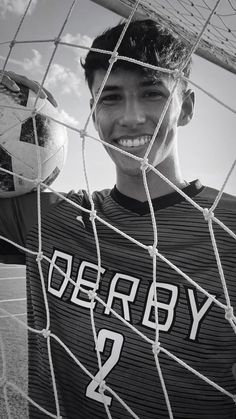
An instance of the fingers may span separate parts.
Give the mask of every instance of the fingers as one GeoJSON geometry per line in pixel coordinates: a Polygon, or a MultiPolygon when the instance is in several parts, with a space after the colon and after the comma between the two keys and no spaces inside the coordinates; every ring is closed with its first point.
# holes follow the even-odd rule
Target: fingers
{"type": "Polygon", "coordinates": [[[42,99],[47,99],[51,102],[54,107],[57,107],[57,103],[53,96],[47,89],[43,88],[40,89],[40,83],[37,82],[26,77],[27,76],[20,75],[12,71],[0,71],[0,82],[6,86],[9,89],[14,92],[19,92],[20,90],[18,84],[21,84],[27,87],[33,91],[34,91],[37,95],[39,91],[39,97],[42,99]]]}
{"type": "MultiPolygon", "coordinates": [[[[13,86],[13,89],[15,85],[21,84],[27,87],[36,93],[38,93],[39,89],[39,83],[28,78],[26,76],[20,75],[12,71],[5,71],[4,74],[2,82],[5,86],[11,90],[13,86]]],[[[40,92],[39,97],[43,99],[47,97],[45,92],[44,94],[43,89],[40,92]]]]}
{"type": "Polygon", "coordinates": [[[56,106],[57,108],[58,104],[53,95],[44,87],[43,86],[43,90],[46,95],[46,96],[49,101],[49,103],[50,101],[55,108],[56,106]]]}
{"type": "Polygon", "coordinates": [[[10,77],[9,72],[6,72],[0,71],[0,83],[1,83],[10,90],[14,92],[19,92],[20,90],[19,86],[16,84],[14,80],[10,77]]]}

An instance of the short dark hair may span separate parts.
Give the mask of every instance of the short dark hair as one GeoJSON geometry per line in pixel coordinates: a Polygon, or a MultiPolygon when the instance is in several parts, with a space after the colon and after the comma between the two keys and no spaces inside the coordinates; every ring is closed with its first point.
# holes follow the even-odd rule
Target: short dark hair
{"type": "MultiPolygon", "coordinates": [[[[131,22],[118,49],[119,55],[126,56],[156,66],[173,70],[180,69],[182,64],[186,60],[189,55],[190,49],[189,45],[182,40],[171,30],[154,21],[148,19],[146,20],[138,20],[131,22]]],[[[90,50],[82,63],[85,73],[85,78],[91,91],[93,83],[95,71],[100,69],[107,70],[109,66],[111,55],[90,50]]],[[[125,24],[124,22],[114,27],[107,30],[93,41],[92,48],[97,48],[102,50],[113,51],[121,34],[125,24]]],[[[126,69],[137,70],[137,66],[142,73],[155,75],[157,72],[155,70],[122,60],[118,60],[113,64],[113,69],[119,68],[126,69]]],[[[189,77],[191,66],[191,58],[190,58],[182,71],[185,77],[189,77]]],[[[188,82],[182,81],[182,86],[186,88],[188,82]]]]}

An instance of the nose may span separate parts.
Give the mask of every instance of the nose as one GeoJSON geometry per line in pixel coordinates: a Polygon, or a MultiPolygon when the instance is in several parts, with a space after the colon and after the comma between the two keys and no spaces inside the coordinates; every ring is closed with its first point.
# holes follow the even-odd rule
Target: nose
{"type": "Polygon", "coordinates": [[[143,108],[137,99],[131,99],[126,101],[120,117],[119,122],[121,126],[126,127],[134,128],[137,126],[145,123],[146,119],[145,113],[143,108]]]}

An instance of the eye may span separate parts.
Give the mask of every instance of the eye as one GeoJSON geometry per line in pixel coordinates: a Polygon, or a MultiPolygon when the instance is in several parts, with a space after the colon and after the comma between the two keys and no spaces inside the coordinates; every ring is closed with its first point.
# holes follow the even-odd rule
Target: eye
{"type": "Polygon", "coordinates": [[[100,100],[99,98],[99,103],[106,104],[115,104],[121,100],[122,98],[120,94],[115,94],[116,93],[112,94],[107,94],[101,95],[100,100]]]}
{"type": "Polygon", "coordinates": [[[163,92],[159,90],[155,89],[151,90],[149,90],[144,92],[143,95],[144,98],[156,100],[162,98],[166,97],[165,96],[163,92]]]}

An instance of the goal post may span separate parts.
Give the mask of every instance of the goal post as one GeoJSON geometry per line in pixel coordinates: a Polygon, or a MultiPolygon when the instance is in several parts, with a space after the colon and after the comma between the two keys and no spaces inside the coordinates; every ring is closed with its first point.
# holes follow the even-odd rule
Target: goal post
{"type": "MultiPolygon", "coordinates": [[[[190,45],[194,45],[209,15],[214,8],[214,12],[210,20],[207,24],[198,46],[195,51],[197,55],[235,74],[236,74],[236,42],[233,17],[230,20],[230,11],[226,13],[222,11],[221,7],[222,3],[219,0],[211,3],[211,7],[201,2],[195,5],[192,1],[188,1],[183,4],[175,0],[171,2],[163,0],[143,0],[138,2],[137,10],[134,15],[135,19],[149,18],[155,20],[172,29],[181,37],[190,43],[190,45]]],[[[137,3],[137,0],[90,0],[93,2],[104,7],[109,10],[125,18],[129,18],[128,17],[137,3]]],[[[233,11],[235,11],[231,5],[233,11]]]]}
{"type": "MultiPolygon", "coordinates": [[[[93,2],[104,7],[105,8],[125,18],[127,18],[131,12],[132,11],[132,7],[130,4],[130,2],[125,2],[125,3],[118,0],[90,0],[93,2]]],[[[140,20],[143,16],[143,14],[136,12],[135,15],[135,19],[140,18],[140,20]]]]}

